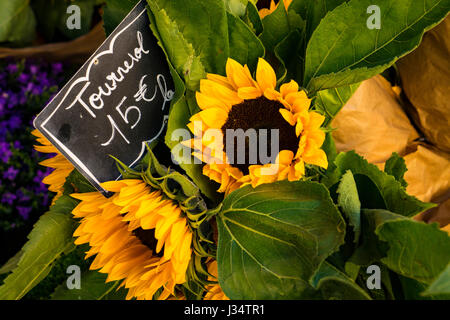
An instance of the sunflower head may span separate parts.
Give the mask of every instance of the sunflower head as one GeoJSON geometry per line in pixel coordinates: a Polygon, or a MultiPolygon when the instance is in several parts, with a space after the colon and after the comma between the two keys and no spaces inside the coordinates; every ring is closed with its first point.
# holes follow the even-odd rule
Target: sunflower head
{"type": "Polygon", "coordinates": [[[86,254],[86,258],[96,256],[90,268],[108,274],[107,281],[122,281],[121,285],[128,289],[128,298],[146,299],[179,297],[180,291],[176,290],[177,286],[200,279],[196,276],[200,264],[193,262],[209,255],[202,242],[206,240],[198,229],[205,218],[205,206],[195,187],[189,191],[187,178],[160,165],[149,149],[151,156],[147,157],[148,168],[139,173],[122,166],[122,173],[127,179],[103,183],[101,187],[114,194],[108,199],[98,192],[71,194],[81,201],[73,211],[74,216],[81,219],[80,224],[74,234],[77,245],[88,243],[91,248],[86,254]]]}
{"type": "Polygon", "coordinates": [[[261,57],[258,62],[255,79],[246,64],[244,66],[229,58],[226,65],[226,76],[208,74],[206,79],[200,80],[200,91],[196,93],[196,99],[201,111],[191,117],[188,127],[194,135],[193,139],[183,143],[194,149],[193,155],[207,164],[203,168],[203,173],[220,184],[219,192],[228,193],[246,184],[256,185],[287,179],[291,181],[299,180],[305,173],[305,164],[315,165],[324,168],[328,166],[326,154],[321,148],[326,135],[321,128],[324,118],[321,114],[309,110],[311,102],[304,90],[300,90],[298,84],[293,80],[280,86],[277,91],[277,80],[274,69],[261,57]]]}

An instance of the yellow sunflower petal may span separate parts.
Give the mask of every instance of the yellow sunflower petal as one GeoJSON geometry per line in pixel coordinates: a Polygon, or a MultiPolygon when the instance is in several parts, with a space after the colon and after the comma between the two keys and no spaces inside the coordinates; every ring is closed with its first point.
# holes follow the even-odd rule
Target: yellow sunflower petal
{"type": "Polygon", "coordinates": [[[297,92],[299,88],[298,83],[293,80],[292,80],[288,83],[282,84],[280,87],[280,92],[283,98],[285,97],[289,94],[295,92],[297,92]]]}
{"type": "Polygon", "coordinates": [[[220,129],[226,121],[228,117],[228,116],[227,112],[220,108],[211,108],[202,111],[198,113],[201,118],[206,125],[211,128],[218,128],[220,129]]]}
{"type": "Polygon", "coordinates": [[[245,68],[239,63],[233,59],[229,58],[226,64],[226,72],[228,80],[236,90],[242,87],[253,87],[253,81],[251,75],[246,68],[245,68]]]}
{"type": "Polygon", "coordinates": [[[256,73],[256,80],[262,92],[264,92],[268,89],[272,89],[271,90],[275,89],[276,83],[276,75],[274,70],[270,65],[270,64],[263,59],[259,57],[256,73]]]}
{"type": "Polygon", "coordinates": [[[255,87],[242,87],[238,89],[238,97],[244,100],[249,100],[258,98],[262,96],[262,93],[260,89],[255,87]]]}

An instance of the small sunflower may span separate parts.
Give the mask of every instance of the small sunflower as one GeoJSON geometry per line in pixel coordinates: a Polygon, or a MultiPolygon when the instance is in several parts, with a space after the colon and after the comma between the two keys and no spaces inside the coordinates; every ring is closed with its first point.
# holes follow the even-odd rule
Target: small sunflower
{"type": "Polygon", "coordinates": [[[151,189],[149,185],[140,179],[128,179],[118,181],[102,183],[102,188],[115,193],[112,197],[106,198],[99,192],[72,194],[74,198],[82,200],[73,211],[73,215],[77,218],[82,218],[81,223],[73,235],[77,237],[75,244],[89,243],[91,248],[86,255],[86,259],[96,254],[95,259],[90,267],[92,271],[100,268],[99,272],[108,274],[107,281],[123,280],[121,285],[128,289],[127,299],[135,298],[140,299],[153,299],[159,289],[158,300],[176,296],[175,285],[182,284],[186,281],[186,273],[191,257],[192,233],[180,207],[173,201],[165,197],[161,191],[151,189]]]}
{"type": "MultiPolygon", "coordinates": [[[[261,19],[274,12],[277,8],[280,2],[279,1],[276,5],[274,0],[271,0],[269,8],[263,8],[259,10],[259,15],[261,19]]],[[[289,7],[293,0],[284,0],[284,4],[286,11],[287,11],[289,7]]]]}
{"type": "Polygon", "coordinates": [[[57,193],[53,200],[53,202],[57,200],[62,194],[64,190],[63,189],[66,179],[73,170],[74,168],[72,164],[41,134],[37,129],[31,132],[37,139],[37,140],[41,145],[34,146],[37,151],[43,153],[56,154],[54,157],[40,162],[41,165],[55,169],[51,174],[44,178],[42,182],[49,185],[49,191],[57,193]]]}
{"type": "MultiPolygon", "coordinates": [[[[288,83],[282,84],[279,91],[276,90],[276,76],[274,70],[264,59],[260,58],[256,69],[256,80],[254,80],[247,65],[243,66],[232,59],[228,59],[226,66],[226,77],[208,73],[207,78],[200,81],[200,92],[196,92],[196,99],[201,111],[191,117],[188,127],[194,135],[193,139],[184,141],[183,144],[193,148],[193,155],[206,163],[203,168],[203,174],[220,184],[219,192],[227,194],[244,185],[250,184],[255,187],[263,183],[268,183],[287,179],[291,181],[299,180],[305,173],[305,163],[327,168],[328,164],[326,154],[321,148],[325,138],[325,132],[320,128],[325,118],[321,114],[309,110],[311,101],[303,90],[299,90],[298,84],[293,80],[288,83]],[[227,135],[230,130],[245,132],[249,129],[276,129],[279,133],[279,152],[274,162],[263,163],[257,158],[257,163],[250,161],[250,156],[246,153],[245,164],[233,160],[239,158],[238,148],[227,149],[227,135]],[[210,128],[216,135],[210,135],[210,128]]],[[[248,140],[245,147],[247,152],[250,148],[248,140]]]]}
{"type": "MultiPolygon", "coordinates": [[[[225,294],[221,288],[219,283],[215,283],[217,284],[208,285],[206,288],[207,292],[204,297],[204,300],[229,300],[229,299],[225,294]]],[[[217,261],[212,259],[208,265],[208,272],[214,277],[209,277],[208,281],[217,281],[218,275],[218,270],[217,261]]]]}

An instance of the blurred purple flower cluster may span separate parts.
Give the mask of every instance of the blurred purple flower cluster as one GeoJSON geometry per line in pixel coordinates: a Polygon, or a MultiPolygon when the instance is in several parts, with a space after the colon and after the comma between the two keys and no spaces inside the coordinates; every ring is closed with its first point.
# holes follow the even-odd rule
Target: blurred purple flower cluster
{"type": "Polygon", "coordinates": [[[29,219],[32,213],[41,214],[49,204],[52,196],[42,181],[52,170],[40,169],[38,163],[45,159],[43,154],[36,152],[33,148],[35,141],[31,134],[34,117],[48,102],[57,91],[58,87],[64,80],[62,63],[52,63],[32,61],[3,61],[0,65],[0,229],[7,230],[23,224],[29,219]]]}

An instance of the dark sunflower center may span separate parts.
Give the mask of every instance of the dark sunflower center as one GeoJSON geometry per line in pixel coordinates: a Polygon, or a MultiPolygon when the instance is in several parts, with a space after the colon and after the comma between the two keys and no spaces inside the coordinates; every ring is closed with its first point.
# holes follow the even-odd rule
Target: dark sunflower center
{"type": "Polygon", "coordinates": [[[256,99],[246,100],[240,104],[233,106],[230,111],[226,122],[222,127],[224,149],[231,164],[235,167],[239,169],[245,174],[249,174],[248,165],[261,164],[273,163],[279,151],[284,150],[290,150],[295,154],[298,148],[299,139],[295,133],[295,127],[290,125],[282,116],[278,110],[284,106],[279,102],[270,100],[264,97],[261,97],[256,99]],[[277,137],[274,134],[273,128],[278,132],[278,141],[271,141],[277,137]],[[277,150],[272,150],[274,145],[278,145],[277,150]],[[240,154],[243,150],[245,154],[240,154]]]}
{"type": "Polygon", "coordinates": [[[157,239],[155,238],[155,234],[154,229],[146,230],[145,230],[141,228],[136,228],[138,229],[133,230],[133,234],[146,246],[153,251],[154,255],[158,255],[156,256],[161,257],[163,256],[163,250],[160,251],[162,252],[156,253],[157,239]]]}

